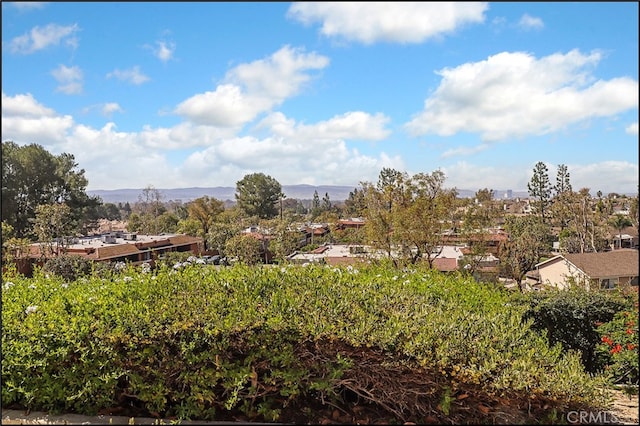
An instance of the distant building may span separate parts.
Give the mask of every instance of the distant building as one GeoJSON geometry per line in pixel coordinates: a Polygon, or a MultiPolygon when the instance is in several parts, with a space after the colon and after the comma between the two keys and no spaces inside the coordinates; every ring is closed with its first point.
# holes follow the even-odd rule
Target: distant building
{"type": "Polygon", "coordinates": [[[179,234],[144,235],[124,232],[111,232],[96,236],[71,239],[71,243],[53,253],[47,253],[44,243],[35,243],[30,246],[27,256],[28,262],[24,262],[23,270],[19,271],[26,275],[30,275],[34,264],[43,264],[47,260],[62,254],[76,255],[95,262],[126,262],[137,264],[154,261],[160,256],[168,252],[190,252],[197,256],[204,251],[204,243],[202,238],[179,234]]]}

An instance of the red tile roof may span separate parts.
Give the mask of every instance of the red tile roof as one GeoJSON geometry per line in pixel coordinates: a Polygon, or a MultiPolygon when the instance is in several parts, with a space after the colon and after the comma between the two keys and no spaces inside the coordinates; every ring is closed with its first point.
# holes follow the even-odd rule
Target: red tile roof
{"type": "Polygon", "coordinates": [[[433,261],[433,267],[438,270],[442,272],[451,272],[457,270],[458,266],[457,263],[457,259],[453,258],[435,258],[433,261]]]}

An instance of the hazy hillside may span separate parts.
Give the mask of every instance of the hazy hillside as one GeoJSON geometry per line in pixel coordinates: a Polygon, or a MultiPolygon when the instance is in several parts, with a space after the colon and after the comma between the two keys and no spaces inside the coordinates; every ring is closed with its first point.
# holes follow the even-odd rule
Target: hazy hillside
{"type": "MultiPolygon", "coordinates": [[[[308,200],[312,198],[315,190],[321,199],[327,192],[332,202],[344,201],[355,188],[350,186],[321,185],[317,186],[301,184],[299,185],[283,185],[282,188],[287,198],[293,199],[308,200]]],[[[158,188],[166,201],[172,200],[186,202],[206,195],[224,201],[228,200],[235,201],[235,187],[193,187],[189,188],[166,189],[158,188]]],[[[112,203],[125,202],[134,203],[142,193],[142,189],[117,189],[115,190],[99,190],[87,191],[88,195],[98,196],[106,203],[112,203]]],[[[471,197],[475,196],[475,190],[458,189],[459,197],[471,197]]],[[[525,191],[512,191],[512,197],[526,198],[529,194],[525,191]]],[[[504,198],[506,190],[495,190],[496,198],[504,198]]]]}
{"type": "MultiPolygon", "coordinates": [[[[163,196],[165,201],[173,200],[178,201],[187,202],[206,195],[223,201],[228,200],[235,200],[235,187],[208,187],[204,188],[195,187],[189,188],[165,189],[157,188],[163,196]]],[[[287,198],[304,199],[312,199],[316,190],[321,199],[327,192],[332,201],[342,201],[348,198],[349,192],[353,191],[355,187],[345,186],[337,186],[323,185],[319,186],[305,185],[283,185],[282,188],[287,198]]],[[[106,203],[128,202],[132,203],[137,201],[142,192],[142,189],[117,189],[115,190],[99,190],[87,191],[88,195],[98,196],[106,203]]]]}

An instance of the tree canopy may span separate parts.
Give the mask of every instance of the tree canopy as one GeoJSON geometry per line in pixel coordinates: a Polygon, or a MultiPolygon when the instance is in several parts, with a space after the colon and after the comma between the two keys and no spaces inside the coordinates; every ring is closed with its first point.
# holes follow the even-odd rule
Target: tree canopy
{"type": "Polygon", "coordinates": [[[84,174],[84,169],[78,169],[73,155],[66,153],[54,156],[38,143],[21,146],[12,141],[4,141],[2,145],[2,205],[1,209],[3,221],[12,226],[17,237],[26,237],[31,235],[32,223],[36,216],[36,209],[41,205],[66,204],[70,210],[70,215],[76,229],[81,229],[89,216],[89,211],[101,203],[100,198],[88,196],[85,190],[88,182],[84,174]]]}
{"type": "Polygon", "coordinates": [[[268,219],[277,216],[279,212],[279,208],[277,204],[280,199],[284,197],[280,183],[275,179],[262,173],[254,173],[243,176],[245,177],[236,183],[236,192],[235,196],[238,206],[247,214],[251,216],[255,215],[263,219],[268,219]]]}

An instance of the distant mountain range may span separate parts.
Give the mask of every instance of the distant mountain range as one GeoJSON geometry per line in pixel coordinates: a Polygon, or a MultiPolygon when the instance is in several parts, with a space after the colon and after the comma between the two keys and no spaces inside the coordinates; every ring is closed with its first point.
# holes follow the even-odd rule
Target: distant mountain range
{"type": "MultiPolygon", "coordinates": [[[[157,188],[163,197],[163,201],[178,201],[187,202],[205,196],[213,197],[222,201],[235,201],[236,187],[193,187],[187,188],[166,189],[157,188]]],[[[283,185],[282,189],[287,198],[292,199],[312,199],[315,191],[317,191],[320,199],[327,193],[332,201],[342,201],[348,198],[350,192],[356,188],[349,186],[332,186],[326,185],[316,186],[301,184],[299,185],[283,185]]],[[[90,196],[99,196],[106,203],[110,203],[127,202],[132,203],[138,201],[138,197],[142,194],[143,189],[117,189],[113,190],[98,190],[86,191],[90,196]]]]}
{"type": "MultiPolygon", "coordinates": [[[[187,202],[205,196],[213,197],[222,201],[235,201],[236,187],[193,187],[189,188],[164,189],[157,188],[163,197],[163,201],[178,201],[187,202]]],[[[282,185],[282,190],[288,199],[312,200],[316,190],[321,200],[327,193],[331,201],[345,201],[356,187],[348,186],[322,185],[317,186],[301,184],[297,185],[282,185]]],[[[144,189],[116,189],[114,190],[91,190],[86,193],[92,196],[99,196],[104,203],[135,203],[144,189]]],[[[511,198],[527,198],[529,194],[525,191],[512,191],[511,198]]],[[[468,190],[458,190],[459,197],[473,197],[476,191],[468,190]]],[[[507,191],[503,190],[496,190],[496,198],[504,198],[507,191]]]]}

